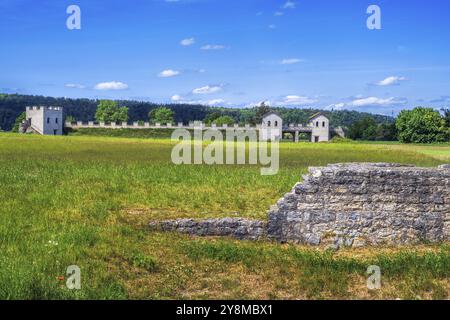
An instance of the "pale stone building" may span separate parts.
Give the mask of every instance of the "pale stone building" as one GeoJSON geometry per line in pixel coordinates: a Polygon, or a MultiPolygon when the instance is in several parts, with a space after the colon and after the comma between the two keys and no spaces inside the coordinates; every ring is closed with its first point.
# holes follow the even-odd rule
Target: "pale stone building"
{"type": "Polygon", "coordinates": [[[315,114],[309,119],[309,123],[308,127],[312,128],[311,135],[311,142],[326,142],[330,140],[330,126],[329,119],[321,113],[320,112],[315,114]]]}
{"type": "Polygon", "coordinates": [[[63,115],[63,107],[46,107],[42,106],[40,107],[34,106],[32,107],[26,107],[26,119],[23,121],[19,130],[24,133],[27,132],[33,132],[44,135],[62,135],[63,133],[64,122],[63,115]]]}
{"type": "Polygon", "coordinates": [[[273,112],[269,112],[263,116],[261,127],[261,140],[266,141],[277,141],[281,140],[282,136],[283,122],[282,118],[277,114],[273,112]]]}
{"type": "Polygon", "coordinates": [[[314,143],[321,142],[326,142],[330,140],[330,121],[323,113],[317,113],[309,118],[307,125],[297,124],[293,124],[283,127],[283,120],[279,115],[273,112],[270,112],[263,116],[261,127],[261,139],[265,141],[269,140],[274,141],[278,141],[282,139],[284,133],[288,133],[292,135],[295,142],[299,142],[299,134],[304,133],[310,136],[310,141],[314,143]]]}

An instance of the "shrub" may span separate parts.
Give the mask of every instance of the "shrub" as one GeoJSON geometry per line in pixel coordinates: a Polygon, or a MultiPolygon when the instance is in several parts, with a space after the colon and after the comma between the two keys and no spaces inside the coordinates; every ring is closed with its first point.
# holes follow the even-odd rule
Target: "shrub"
{"type": "Polygon", "coordinates": [[[22,122],[22,121],[26,119],[26,112],[22,112],[16,119],[14,126],[13,125],[12,131],[17,133],[19,129],[19,127],[22,122]]]}
{"type": "Polygon", "coordinates": [[[142,268],[150,272],[154,272],[158,271],[158,266],[156,260],[152,257],[145,255],[141,253],[136,253],[131,257],[131,261],[134,266],[137,267],[142,268]]]}

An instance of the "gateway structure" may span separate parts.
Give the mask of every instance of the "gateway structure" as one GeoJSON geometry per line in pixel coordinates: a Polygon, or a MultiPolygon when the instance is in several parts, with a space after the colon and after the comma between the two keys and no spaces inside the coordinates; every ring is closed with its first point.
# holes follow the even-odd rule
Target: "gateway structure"
{"type": "MultiPolygon", "coordinates": [[[[299,134],[305,134],[309,135],[309,140],[314,143],[321,142],[326,142],[330,140],[330,121],[323,113],[319,112],[310,117],[307,125],[299,124],[289,124],[289,126],[284,127],[282,131],[284,133],[289,133],[292,135],[294,142],[299,142],[299,134]]],[[[341,136],[344,136],[343,130],[340,127],[332,130],[337,134],[341,136]]]]}

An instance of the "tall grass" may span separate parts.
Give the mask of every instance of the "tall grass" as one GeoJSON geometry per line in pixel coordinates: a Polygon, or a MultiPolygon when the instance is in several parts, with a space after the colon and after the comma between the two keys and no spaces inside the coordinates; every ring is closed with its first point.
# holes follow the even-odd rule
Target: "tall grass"
{"type": "Polygon", "coordinates": [[[434,166],[446,161],[405,147],[400,150],[385,145],[281,143],[280,173],[274,176],[260,176],[259,166],[176,166],[170,162],[170,153],[173,145],[170,141],[95,137],[49,137],[0,134],[0,299],[67,299],[180,298],[215,298],[346,297],[355,283],[351,275],[362,276],[367,262],[380,264],[388,276],[405,281],[404,295],[408,297],[425,290],[437,292],[434,297],[442,297],[448,291],[442,283],[448,279],[448,248],[430,249],[431,253],[423,255],[415,251],[403,251],[397,255],[380,256],[372,261],[353,259],[338,259],[329,253],[262,243],[240,244],[228,239],[215,243],[176,235],[147,233],[144,225],[150,220],[184,217],[212,217],[237,216],[264,219],[268,208],[297,182],[308,167],[348,161],[381,161],[409,163],[425,166],[434,166]],[[64,276],[68,265],[78,264],[82,271],[82,291],[69,291],[58,277],[64,276]],[[247,282],[252,277],[257,277],[266,290],[252,292],[247,282]],[[416,288],[412,284],[412,274],[421,274],[423,281],[416,288]]]}

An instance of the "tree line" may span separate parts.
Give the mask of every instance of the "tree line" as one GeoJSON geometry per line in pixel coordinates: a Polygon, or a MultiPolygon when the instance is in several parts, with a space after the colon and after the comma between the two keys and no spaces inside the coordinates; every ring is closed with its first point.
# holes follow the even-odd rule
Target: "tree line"
{"type": "MultiPolygon", "coordinates": [[[[25,119],[24,107],[35,105],[54,105],[63,106],[67,122],[81,121],[86,122],[94,119],[98,122],[126,122],[130,121],[158,123],[163,124],[181,122],[202,121],[208,125],[215,124],[219,126],[238,124],[260,124],[265,113],[272,111],[278,113],[286,123],[307,123],[310,116],[320,110],[312,109],[273,108],[264,104],[251,108],[239,109],[211,107],[201,105],[179,104],[173,104],[163,105],[145,102],[54,98],[38,96],[12,95],[0,94],[0,124],[7,130],[17,131],[20,123],[25,119]]],[[[442,114],[431,108],[418,107],[411,110],[402,110],[396,119],[390,117],[352,111],[320,111],[330,119],[331,126],[343,126],[349,138],[355,140],[378,141],[399,141],[405,143],[425,143],[446,142],[450,140],[450,109],[442,109],[442,114]]]]}
{"type": "Polygon", "coordinates": [[[402,110],[394,122],[384,123],[376,123],[371,117],[365,117],[353,123],[349,128],[347,134],[350,139],[372,141],[399,141],[405,143],[437,143],[450,141],[450,109],[442,109],[440,114],[440,112],[432,108],[417,107],[411,110],[402,110]]]}

